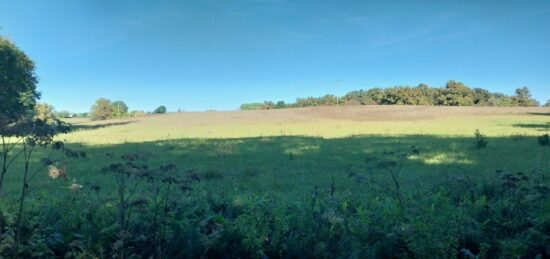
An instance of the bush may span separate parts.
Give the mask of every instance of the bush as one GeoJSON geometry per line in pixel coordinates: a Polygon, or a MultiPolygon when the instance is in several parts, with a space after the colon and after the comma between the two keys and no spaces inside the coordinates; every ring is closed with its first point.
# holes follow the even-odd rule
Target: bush
{"type": "Polygon", "coordinates": [[[479,131],[481,130],[476,130],[475,135],[476,141],[474,146],[476,147],[474,148],[480,149],[484,148],[488,145],[488,141],[486,140],[486,136],[479,131]]]}
{"type": "Polygon", "coordinates": [[[524,87],[516,90],[516,95],[512,96],[508,96],[500,93],[493,93],[481,88],[476,88],[472,89],[461,82],[450,80],[444,87],[440,88],[430,87],[422,83],[418,87],[398,86],[383,88],[372,88],[368,90],[357,90],[349,92],[342,97],[338,97],[330,94],[320,97],[297,98],[296,102],[287,104],[281,101],[276,104],[270,101],[266,101],[263,103],[246,103],[240,106],[241,110],[277,109],[295,107],[305,107],[342,104],[343,105],[375,105],[379,104],[384,105],[430,105],[453,106],[497,106],[501,107],[524,106],[539,106],[538,102],[532,98],[528,88],[524,87]]]}
{"type": "Polygon", "coordinates": [[[112,104],[110,100],[105,98],[100,98],[95,102],[91,109],[90,114],[89,114],[92,120],[105,120],[111,117],[113,113],[114,110],[112,104]]]}
{"type": "Polygon", "coordinates": [[[146,113],[143,111],[132,111],[131,113],[130,111],[130,116],[133,117],[139,117],[146,116],[146,113]]]}
{"type": "Polygon", "coordinates": [[[167,110],[165,106],[160,106],[154,110],[153,113],[156,114],[163,114],[167,112],[167,110]]]}
{"type": "Polygon", "coordinates": [[[538,141],[540,145],[545,146],[550,146],[550,138],[549,134],[545,134],[543,135],[538,137],[538,141]]]}

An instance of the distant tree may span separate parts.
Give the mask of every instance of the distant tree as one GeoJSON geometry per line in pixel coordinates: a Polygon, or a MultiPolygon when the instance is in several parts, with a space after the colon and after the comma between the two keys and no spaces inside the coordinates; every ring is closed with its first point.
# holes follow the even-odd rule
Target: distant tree
{"type": "Polygon", "coordinates": [[[474,104],[480,106],[494,106],[490,101],[490,100],[492,96],[490,92],[484,89],[479,88],[475,88],[473,89],[474,95],[474,104]]]}
{"type": "Polygon", "coordinates": [[[318,103],[320,105],[336,105],[337,103],[337,97],[334,95],[328,94],[324,96],[319,98],[318,103]]]}
{"type": "Polygon", "coordinates": [[[539,102],[531,98],[531,94],[529,89],[526,87],[522,87],[515,90],[516,95],[513,97],[513,101],[516,106],[531,107],[535,106],[539,106],[539,102]]]}
{"type": "Polygon", "coordinates": [[[240,110],[260,110],[262,109],[264,104],[262,103],[245,103],[240,106],[240,110]]]}
{"type": "Polygon", "coordinates": [[[490,104],[495,104],[491,106],[505,107],[508,107],[515,106],[514,103],[513,97],[508,96],[501,93],[493,93],[492,96],[489,101],[490,104]]]}
{"type": "Polygon", "coordinates": [[[143,111],[137,111],[135,110],[130,112],[130,116],[134,117],[138,117],[145,116],[147,113],[143,111]]]}
{"type": "Polygon", "coordinates": [[[285,102],[281,100],[282,101],[278,101],[275,106],[276,109],[279,109],[286,108],[286,104],[285,102]]]}
{"type": "Polygon", "coordinates": [[[423,92],[422,89],[417,88],[403,87],[397,87],[386,90],[384,95],[379,104],[388,104],[411,105],[431,105],[430,97],[423,92]]]}
{"type": "Polygon", "coordinates": [[[70,118],[72,114],[70,112],[66,111],[60,111],[56,113],[57,118],[70,118]]]}
{"type": "Polygon", "coordinates": [[[435,100],[437,91],[436,91],[432,88],[430,88],[427,84],[421,83],[420,85],[415,88],[422,93],[423,99],[424,97],[427,101],[429,105],[434,105],[436,104],[435,100]]]}
{"type": "MultiPolygon", "coordinates": [[[[444,88],[432,88],[425,84],[421,84],[416,87],[400,87],[402,86],[383,88],[372,88],[368,90],[357,90],[346,93],[341,99],[329,94],[321,97],[317,97],[297,98],[295,103],[291,103],[287,104],[280,100],[275,106],[276,109],[283,107],[306,107],[324,105],[335,105],[338,99],[342,105],[368,105],[379,104],[392,105],[396,104],[405,105],[435,105],[458,106],[500,106],[504,107],[517,106],[538,106],[539,104],[536,100],[532,99],[528,89],[524,87],[517,90],[515,96],[510,96],[499,93],[493,93],[487,90],[480,88],[471,89],[467,86],[460,82],[449,80],[444,88]]],[[[241,110],[267,109],[271,109],[271,102],[267,101],[263,103],[250,103],[241,105],[241,110]]]]}
{"type": "Polygon", "coordinates": [[[544,106],[546,107],[550,107],[550,100],[548,100],[544,106]]]}
{"type": "Polygon", "coordinates": [[[119,118],[128,116],[128,107],[123,101],[119,100],[117,101],[115,101],[111,104],[113,109],[113,114],[110,116],[114,118],[119,118]]]}
{"type": "Polygon", "coordinates": [[[436,101],[437,105],[456,106],[470,106],[474,104],[474,94],[472,90],[466,86],[461,82],[453,81],[455,80],[449,80],[445,88],[441,89],[440,90],[437,96],[436,101]]]}
{"type": "Polygon", "coordinates": [[[89,117],[89,113],[85,112],[83,113],[78,114],[76,115],[80,118],[88,118],[89,117]]]}
{"type": "Polygon", "coordinates": [[[166,113],[167,110],[165,106],[162,105],[160,106],[153,111],[153,113],[158,114],[162,114],[166,113]]]}
{"type": "Polygon", "coordinates": [[[54,107],[50,105],[43,103],[37,103],[35,107],[35,118],[48,122],[52,122],[56,119],[56,115],[54,107]]]}
{"type": "Polygon", "coordinates": [[[92,107],[89,115],[92,120],[105,120],[110,118],[113,114],[114,110],[111,101],[105,98],[101,98],[97,100],[96,101],[92,107]]]}
{"type": "MultiPolygon", "coordinates": [[[[377,104],[379,103],[373,99],[376,98],[377,94],[376,90],[372,91],[371,92],[372,89],[367,91],[361,90],[353,91],[349,92],[343,97],[345,105],[346,104],[355,104],[368,105],[377,104]]],[[[378,99],[379,100],[382,98],[378,99]]]]}
{"type": "Polygon", "coordinates": [[[378,88],[372,88],[368,90],[367,90],[366,94],[374,103],[372,104],[380,104],[382,99],[383,99],[385,93],[384,89],[378,88]]]}
{"type": "Polygon", "coordinates": [[[522,99],[526,100],[531,98],[531,94],[529,89],[527,87],[523,87],[515,90],[516,96],[518,99],[522,99]]]}
{"type": "Polygon", "coordinates": [[[262,108],[264,110],[268,110],[273,109],[275,108],[275,104],[271,101],[264,101],[262,108]]]}
{"type": "Polygon", "coordinates": [[[296,102],[296,105],[299,107],[303,107],[318,106],[320,103],[318,98],[313,97],[310,97],[306,98],[298,98],[296,102]]]}

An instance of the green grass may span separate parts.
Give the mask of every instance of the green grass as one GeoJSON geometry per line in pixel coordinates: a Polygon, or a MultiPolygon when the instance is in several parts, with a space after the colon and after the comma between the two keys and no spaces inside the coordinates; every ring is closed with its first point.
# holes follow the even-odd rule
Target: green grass
{"type": "MultiPolygon", "coordinates": [[[[385,257],[384,252],[406,247],[416,257],[449,257],[458,253],[457,245],[491,257],[509,257],[538,253],[529,249],[546,245],[547,235],[533,236],[544,228],[550,202],[529,203],[529,207],[509,194],[500,191],[503,172],[521,172],[529,177],[528,187],[550,185],[550,147],[539,145],[537,137],[548,132],[550,117],[544,114],[440,115],[433,118],[406,119],[358,120],[313,117],[302,120],[264,118],[269,112],[259,117],[255,113],[203,114],[205,118],[198,118],[188,114],[157,116],[105,122],[78,122],[78,131],[58,137],[67,142],[70,148],[87,152],[86,158],[67,159],[68,181],[48,179],[47,172],[40,172],[31,183],[27,209],[50,221],[55,210],[70,211],[72,206],[89,210],[88,200],[94,197],[91,186],[101,186],[103,195],[114,198],[116,187],[111,174],[102,173],[102,169],[112,163],[120,162],[122,154],[138,153],[146,157],[150,169],[173,162],[178,168],[176,175],[184,178],[197,173],[201,180],[193,183],[192,190],[173,198],[182,202],[186,212],[179,226],[186,226],[185,250],[188,257],[218,257],[232,251],[232,256],[291,255],[297,251],[315,257],[350,256],[385,257]],[[403,211],[398,209],[392,189],[394,185],[388,171],[378,165],[379,161],[394,160],[404,153],[409,154],[398,171],[398,180],[403,202],[403,211]],[[474,133],[477,128],[487,135],[488,147],[476,150],[474,133]],[[83,185],[83,196],[77,205],[68,187],[73,181],[83,185]],[[211,230],[201,228],[214,219],[223,230],[219,230],[226,239],[211,236],[211,230]],[[278,235],[281,244],[267,244],[265,235],[278,235]],[[518,216],[502,216],[500,212],[514,207],[518,216]],[[272,216],[277,224],[261,225],[272,216]],[[513,232],[513,224],[520,225],[521,232],[513,232]],[[245,118],[226,120],[229,115],[245,118]],[[542,240],[537,245],[526,239],[542,240]],[[258,217],[258,209],[266,210],[258,217]],[[348,237],[355,241],[346,244],[348,237]],[[52,210],[44,213],[44,206],[52,210]],[[196,237],[200,232],[207,236],[196,237]]],[[[14,210],[20,186],[22,169],[19,162],[9,173],[0,205],[10,211],[14,210]]],[[[97,205],[92,202],[93,210],[104,211],[114,219],[116,208],[112,199],[97,205]]],[[[82,232],[85,237],[96,233],[66,218],[67,233],[82,232]]],[[[101,236],[101,240],[86,247],[90,251],[100,251],[98,245],[115,241],[114,237],[101,236]]],[[[112,233],[110,217],[94,222],[112,233]]],[[[41,149],[35,156],[33,167],[51,151],[41,149]]],[[[88,214],[74,210],[78,218],[88,214]]],[[[518,195],[529,200],[534,195],[518,195]]],[[[176,251],[182,247],[174,240],[176,251]]],[[[140,192],[149,193],[143,186],[140,192]]],[[[399,254],[391,252],[386,256],[399,254]]]]}
{"type": "MultiPolygon", "coordinates": [[[[217,189],[221,186],[233,195],[249,192],[262,194],[269,193],[283,199],[289,192],[304,195],[317,186],[327,185],[332,176],[336,176],[342,189],[354,193],[360,188],[347,177],[349,169],[361,173],[366,156],[379,155],[385,152],[407,152],[413,145],[421,152],[406,163],[407,178],[413,183],[425,179],[436,180],[438,175],[450,173],[461,173],[479,177],[491,176],[496,169],[519,170],[528,170],[538,167],[548,169],[547,157],[549,149],[539,146],[535,137],[548,131],[549,116],[523,114],[519,115],[454,116],[431,119],[392,121],[361,121],[326,119],[322,118],[304,122],[255,122],[251,120],[247,123],[217,122],[213,120],[208,125],[196,124],[192,127],[171,126],[172,121],[163,121],[163,116],[147,117],[128,121],[108,121],[104,127],[88,128],[58,137],[67,141],[72,148],[86,151],[89,155],[84,159],[70,160],[68,164],[68,177],[82,183],[104,183],[105,177],[99,173],[101,168],[118,160],[108,158],[105,153],[113,153],[116,158],[125,153],[142,152],[150,155],[149,164],[158,165],[169,162],[175,163],[182,171],[190,169],[203,170],[218,170],[224,177],[205,182],[203,187],[217,189]],[[477,128],[489,137],[489,148],[481,150],[474,149],[474,133],[477,128]],[[252,177],[244,173],[248,170],[258,172],[252,177]],[[523,137],[513,138],[514,133],[523,137]]],[[[53,182],[43,173],[34,182],[49,193],[52,188],[59,193],[58,184],[53,182]]],[[[9,193],[18,188],[19,175],[14,171],[8,175],[6,187],[9,193]]],[[[93,122],[78,125],[99,125],[93,122]]],[[[37,160],[45,153],[40,153],[35,156],[37,160]]]]}
{"type": "MultiPolygon", "coordinates": [[[[490,116],[454,116],[447,118],[426,119],[422,120],[368,121],[339,120],[335,119],[313,119],[309,121],[299,122],[292,121],[274,122],[266,121],[258,122],[250,121],[246,123],[225,123],[193,124],[189,126],[184,124],[172,126],[170,121],[157,120],[153,123],[149,123],[150,118],[118,122],[127,124],[103,127],[93,130],[84,130],[61,137],[72,143],[83,143],[92,145],[101,144],[111,144],[143,142],[187,138],[243,138],[267,136],[307,136],[329,138],[341,138],[356,135],[383,135],[388,136],[421,135],[460,137],[471,136],[476,129],[480,129],[489,136],[498,137],[506,137],[516,133],[535,136],[550,129],[549,118],[545,116],[535,115],[494,115],[490,116]]],[[[118,123],[114,121],[110,123],[118,123]]]]}

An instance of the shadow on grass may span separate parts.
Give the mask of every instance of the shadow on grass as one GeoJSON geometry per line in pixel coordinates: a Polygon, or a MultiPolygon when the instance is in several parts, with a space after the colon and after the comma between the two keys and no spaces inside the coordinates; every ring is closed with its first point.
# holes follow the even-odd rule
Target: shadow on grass
{"type": "Polygon", "coordinates": [[[545,113],[535,112],[531,112],[527,114],[533,115],[548,116],[550,116],[550,113],[545,113]]]}
{"type": "MultiPolygon", "coordinates": [[[[176,234],[169,242],[178,251],[192,240],[209,235],[212,231],[210,227],[199,228],[194,226],[216,225],[216,229],[229,228],[231,232],[226,237],[237,242],[216,238],[212,242],[225,250],[213,251],[211,257],[227,254],[243,237],[233,234],[263,228],[291,243],[310,235],[312,242],[297,243],[305,249],[314,249],[320,241],[343,243],[351,236],[358,235],[357,243],[372,242],[362,237],[376,234],[388,242],[386,236],[397,226],[411,225],[403,233],[410,235],[414,232],[420,243],[429,243],[433,240],[445,240],[454,235],[449,247],[478,247],[477,243],[456,245],[458,238],[477,230],[490,217],[499,222],[485,232],[479,232],[481,242],[487,240],[499,244],[500,240],[508,240],[508,218],[500,219],[512,208],[533,214],[517,213],[515,226],[522,231],[514,236],[519,240],[533,231],[543,233],[544,229],[527,229],[531,222],[522,220],[537,216],[543,205],[528,195],[525,200],[512,201],[525,193],[506,185],[503,203],[494,201],[501,198],[495,189],[499,186],[502,178],[498,172],[512,172],[530,179],[539,186],[546,186],[550,178],[549,147],[540,146],[534,136],[488,138],[488,146],[483,149],[474,149],[475,137],[393,136],[368,135],[334,139],[311,137],[267,137],[228,139],[184,139],[112,145],[82,146],[75,142],[71,145],[85,149],[88,155],[83,159],[67,161],[68,180],[53,181],[45,175],[32,184],[42,188],[28,200],[29,207],[45,210],[42,220],[51,220],[46,226],[68,222],[70,227],[65,233],[92,233],[95,243],[113,243],[106,235],[116,235],[118,229],[102,232],[115,224],[110,218],[128,203],[116,203],[115,196],[125,190],[116,186],[113,176],[101,173],[101,169],[112,163],[121,162],[120,157],[128,153],[138,153],[140,157],[146,157],[148,168],[158,168],[169,163],[174,163],[176,177],[186,179],[193,175],[193,183],[172,200],[183,200],[176,213],[164,215],[178,215],[168,229],[176,234]],[[391,160],[405,153],[411,155],[403,162],[397,178],[388,176],[389,171],[376,165],[391,165],[391,160]],[[283,225],[268,223],[276,219],[287,222],[296,222],[296,226],[283,225]],[[472,225],[459,232],[454,229],[463,227],[454,221],[472,225]],[[295,232],[296,239],[289,239],[288,228],[295,232]],[[62,222],[63,214],[76,216],[62,222]],[[399,184],[392,189],[392,177],[399,184]],[[79,229],[95,229],[102,231],[88,232],[79,229]],[[329,223],[338,216],[338,225],[329,223]],[[206,223],[215,217],[219,223],[206,223]],[[80,189],[88,194],[79,198],[80,189]],[[99,202],[86,200],[95,196],[99,202]],[[108,214],[91,214],[101,210],[108,214]],[[77,190],[68,189],[74,185],[79,186],[77,190]],[[192,226],[178,229],[171,226],[192,226]],[[380,226],[378,230],[371,230],[372,226],[380,226]],[[68,214],[73,205],[74,214],[68,214]],[[59,215],[49,212],[59,210],[59,215]],[[320,224],[309,223],[320,220],[320,224]],[[497,232],[496,227],[505,229],[497,232]]],[[[149,231],[147,210],[136,210],[136,216],[141,214],[131,231],[149,231]]],[[[20,180],[11,178],[7,186],[15,201],[20,180]]],[[[152,190],[137,193],[142,189],[135,189],[137,196],[154,195],[152,190]]],[[[205,255],[206,249],[190,247],[205,255]]],[[[33,163],[47,153],[42,151],[33,163]]],[[[259,236],[255,239],[263,243],[265,238],[259,236]]],[[[278,248],[265,248],[281,253],[278,248]]],[[[244,255],[248,250],[236,250],[244,255]]],[[[428,248],[438,251],[441,246],[428,248]]]]}
{"type": "Polygon", "coordinates": [[[543,158],[550,156],[550,148],[539,145],[536,137],[525,137],[514,138],[508,137],[488,138],[489,145],[483,149],[474,149],[475,137],[454,137],[414,136],[392,137],[373,135],[332,139],[314,137],[289,136],[228,139],[184,139],[111,145],[86,146],[84,150],[89,154],[86,159],[72,162],[71,177],[93,181],[103,181],[100,170],[111,163],[119,162],[122,155],[128,153],[139,153],[149,158],[147,164],[153,168],[168,163],[174,163],[182,175],[189,171],[204,172],[217,176],[206,182],[206,188],[213,191],[228,190],[230,185],[240,191],[244,190],[260,194],[271,193],[283,197],[289,193],[300,194],[307,194],[316,186],[328,185],[334,177],[348,193],[360,192],[364,185],[359,178],[353,176],[365,176],[373,170],[371,160],[376,159],[395,159],[402,154],[410,154],[409,158],[403,163],[402,172],[405,189],[413,190],[435,185],[453,175],[489,180],[495,177],[494,173],[499,170],[515,172],[530,172],[538,168],[550,173],[550,164],[543,158]]]}
{"type": "Polygon", "coordinates": [[[534,129],[540,131],[549,131],[550,129],[550,122],[546,123],[541,123],[523,124],[515,124],[512,126],[517,127],[523,128],[534,129]]]}
{"type": "Polygon", "coordinates": [[[71,130],[74,131],[79,131],[92,130],[104,128],[109,127],[126,125],[129,124],[134,123],[134,121],[124,121],[120,122],[113,122],[100,124],[88,125],[78,124],[74,125],[74,123],[71,127],[71,130]]]}
{"type": "MultiPolygon", "coordinates": [[[[550,148],[540,145],[536,137],[502,137],[488,138],[488,147],[483,149],[474,149],[475,137],[445,137],[418,135],[414,136],[393,136],[368,135],[329,139],[301,136],[262,137],[229,139],[183,139],[110,145],[82,145],[78,143],[69,144],[69,147],[87,152],[87,157],[83,159],[67,159],[69,178],[76,179],[85,185],[89,183],[110,184],[110,178],[100,173],[101,169],[112,163],[121,162],[121,156],[128,153],[139,153],[147,158],[147,163],[152,169],[168,163],[175,163],[181,177],[191,171],[204,173],[206,190],[217,192],[224,190],[235,195],[241,192],[255,193],[261,195],[268,193],[287,200],[289,193],[297,195],[307,195],[317,186],[328,186],[334,176],[342,191],[360,194],[367,186],[364,180],[368,174],[373,172],[373,161],[396,159],[402,154],[408,154],[409,158],[403,162],[401,171],[404,189],[411,191],[429,189],[452,176],[467,177],[474,179],[491,181],[498,170],[528,173],[536,169],[550,174],[550,164],[547,159],[550,155],[550,148]]],[[[20,180],[20,174],[11,174],[8,180],[14,187],[20,180]]],[[[48,152],[40,151],[35,157],[36,164],[48,152]]],[[[50,181],[45,172],[40,181],[47,186],[50,181]]],[[[550,179],[550,175],[546,175],[546,179],[550,179]]]]}

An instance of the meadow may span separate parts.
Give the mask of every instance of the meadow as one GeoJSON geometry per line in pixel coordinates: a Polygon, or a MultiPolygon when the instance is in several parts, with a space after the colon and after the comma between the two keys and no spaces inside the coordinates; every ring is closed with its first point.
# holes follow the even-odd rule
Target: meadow
{"type": "MultiPolygon", "coordinates": [[[[540,137],[550,132],[550,108],[442,107],[419,106],[345,106],[257,111],[172,113],[97,122],[70,118],[74,132],[58,136],[72,149],[86,153],[79,158],[67,158],[53,165],[65,168],[63,177],[53,177],[45,167],[32,180],[27,202],[29,250],[41,256],[122,257],[292,257],[463,258],[483,258],[550,255],[550,147],[539,143],[540,137]],[[164,174],[160,180],[150,175],[153,169],[164,174]],[[474,137],[476,129],[486,136],[474,137]],[[486,140],[486,147],[475,146],[486,140]],[[70,188],[77,183],[81,188],[70,188]]],[[[6,177],[1,207],[10,212],[17,203],[22,166],[20,162],[6,177]]],[[[49,150],[38,150],[31,166],[40,168],[41,159],[56,152],[49,150]]],[[[6,213],[1,220],[10,221],[6,213]]]]}

